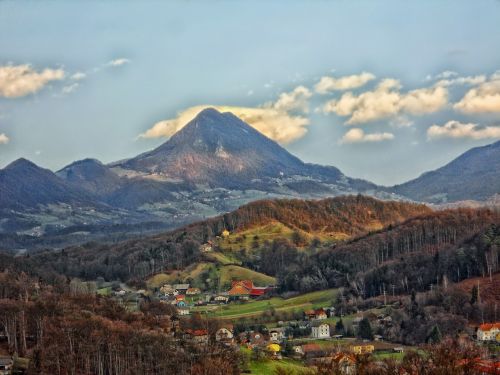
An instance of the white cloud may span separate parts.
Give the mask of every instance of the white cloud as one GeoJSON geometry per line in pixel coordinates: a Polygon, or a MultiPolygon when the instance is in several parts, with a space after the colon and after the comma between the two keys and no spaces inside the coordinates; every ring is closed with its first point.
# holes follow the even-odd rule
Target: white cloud
{"type": "Polygon", "coordinates": [[[453,138],[457,139],[462,138],[472,139],[476,140],[490,138],[500,138],[500,126],[491,126],[481,127],[477,124],[471,123],[462,123],[458,121],[450,121],[441,126],[437,125],[433,125],[427,129],[427,136],[429,140],[444,138],[453,138]]]}
{"type": "Polygon", "coordinates": [[[107,63],[108,66],[116,67],[121,66],[127,64],[131,62],[132,61],[126,58],[120,58],[112,60],[107,63]]]}
{"type": "Polygon", "coordinates": [[[85,79],[86,78],[86,74],[83,72],[78,72],[74,74],[70,77],[71,79],[76,81],[85,79]]]}
{"type": "Polygon", "coordinates": [[[500,76],[496,73],[491,76],[489,81],[483,83],[476,87],[470,89],[461,100],[454,105],[454,109],[455,109],[464,113],[472,114],[477,113],[491,113],[500,112],[500,76]]]}
{"type": "Polygon", "coordinates": [[[325,94],[332,91],[337,91],[353,89],[358,88],[363,86],[370,81],[376,78],[372,73],[364,72],[360,74],[340,77],[338,78],[327,76],[322,77],[319,82],[315,86],[315,91],[321,94],[325,94]]]}
{"type": "Polygon", "coordinates": [[[63,94],[69,94],[73,92],[79,87],[79,83],[75,82],[71,84],[63,87],[61,91],[62,91],[63,94]]]}
{"type": "Polygon", "coordinates": [[[401,86],[399,81],[394,79],[383,79],[373,91],[367,91],[355,96],[351,91],[343,94],[341,98],[337,100],[331,100],[324,105],[323,110],[326,113],[335,113],[340,116],[351,116],[345,124],[357,124],[405,114],[420,115],[435,112],[445,107],[448,102],[448,91],[445,87],[437,86],[413,90],[406,93],[400,92],[401,86]]]}
{"type": "Polygon", "coordinates": [[[308,109],[307,100],[312,94],[306,87],[300,86],[290,92],[281,94],[276,102],[270,102],[258,107],[219,106],[215,105],[200,105],[191,107],[179,112],[175,118],[159,122],[138,137],[145,138],[151,138],[170,137],[181,129],[199,113],[206,108],[212,107],[221,112],[231,112],[268,137],[282,144],[286,144],[298,139],[305,135],[307,131],[306,127],[309,125],[309,119],[296,112],[308,113],[308,109]]]}
{"type": "Polygon", "coordinates": [[[4,133],[0,133],[0,144],[7,144],[10,140],[8,136],[4,133]]]}
{"type": "Polygon", "coordinates": [[[458,76],[458,73],[454,71],[450,71],[448,70],[440,73],[435,76],[436,79],[447,79],[458,76]]]}
{"type": "Polygon", "coordinates": [[[478,75],[476,76],[472,76],[458,77],[447,79],[442,79],[436,82],[436,86],[442,86],[463,85],[467,85],[474,86],[482,83],[486,81],[486,76],[484,75],[478,75]]]}
{"type": "Polygon", "coordinates": [[[40,90],[48,83],[55,80],[63,80],[65,73],[62,69],[51,69],[47,68],[41,71],[36,71],[28,64],[14,66],[12,65],[0,66],[0,96],[8,98],[13,98],[25,96],[36,92],[40,90]]]}
{"type": "Polygon", "coordinates": [[[358,128],[354,128],[346,132],[340,141],[341,144],[363,143],[368,142],[378,142],[390,140],[394,140],[394,134],[385,132],[383,133],[376,133],[366,134],[362,129],[358,128]]]}
{"type": "Polygon", "coordinates": [[[277,101],[275,102],[266,103],[263,107],[267,108],[271,108],[279,111],[283,111],[287,112],[292,111],[300,111],[306,113],[309,111],[308,106],[308,100],[312,95],[309,89],[303,86],[299,86],[290,92],[281,93],[277,101]]]}

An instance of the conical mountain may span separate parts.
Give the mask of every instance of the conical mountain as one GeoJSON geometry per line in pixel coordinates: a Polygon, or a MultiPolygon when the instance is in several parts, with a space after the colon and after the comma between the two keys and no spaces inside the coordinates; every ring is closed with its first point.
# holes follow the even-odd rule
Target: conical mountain
{"type": "MultiPolygon", "coordinates": [[[[282,147],[231,113],[221,113],[211,107],[199,113],[195,118],[163,144],[152,151],[126,161],[119,166],[123,168],[149,173],[154,173],[169,178],[213,186],[222,186],[232,188],[248,186],[259,181],[271,178],[279,178],[288,176],[316,174],[313,168],[288,152],[282,147]]],[[[335,168],[329,168],[330,177],[338,179],[343,175],[335,168]]]]}

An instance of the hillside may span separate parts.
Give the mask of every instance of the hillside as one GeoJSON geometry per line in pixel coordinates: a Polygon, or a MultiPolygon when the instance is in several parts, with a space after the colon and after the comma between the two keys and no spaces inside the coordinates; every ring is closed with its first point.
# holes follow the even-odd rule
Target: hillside
{"type": "Polygon", "coordinates": [[[300,266],[295,262],[289,262],[287,268],[282,271],[280,283],[283,289],[306,291],[334,287],[347,286],[366,297],[380,295],[387,289],[396,294],[407,294],[412,290],[420,291],[427,290],[435,283],[443,283],[445,279],[451,282],[459,282],[467,278],[483,275],[490,271],[495,272],[499,270],[499,256],[497,243],[500,239],[500,214],[487,210],[460,209],[436,212],[416,217],[382,231],[358,238],[321,251],[310,257],[302,260],[300,266]]]}
{"type": "Polygon", "coordinates": [[[437,203],[442,203],[465,200],[485,200],[500,192],[500,141],[486,146],[474,148],[466,152],[446,165],[434,171],[427,172],[415,179],[393,187],[391,191],[418,201],[437,203]]]}
{"type": "Polygon", "coordinates": [[[77,276],[86,279],[94,279],[99,276],[109,279],[145,279],[159,272],[178,270],[182,270],[191,264],[199,262],[203,257],[200,251],[200,245],[220,235],[224,229],[234,232],[261,225],[271,220],[276,220],[291,228],[300,228],[305,231],[320,231],[341,232],[349,237],[365,234],[374,228],[374,224],[378,228],[400,222],[414,216],[431,212],[428,208],[422,205],[398,202],[386,202],[367,197],[357,196],[348,196],[315,201],[283,200],[255,202],[244,206],[233,212],[158,235],[145,237],[114,244],[100,244],[91,243],[66,249],[62,252],[46,252],[32,258],[47,269],[73,276],[77,276]]]}
{"type": "Polygon", "coordinates": [[[459,289],[466,293],[471,293],[473,287],[479,286],[479,298],[481,303],[487,303],[491,304],[500,302],[500,273],[497,272],[490,277],[479,277],[467,279],[462,281],[457,285],[459,289]]]}

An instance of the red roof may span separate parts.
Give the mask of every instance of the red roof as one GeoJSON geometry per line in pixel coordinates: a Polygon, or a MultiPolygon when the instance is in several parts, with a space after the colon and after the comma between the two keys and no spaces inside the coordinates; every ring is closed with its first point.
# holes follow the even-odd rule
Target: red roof
{"type": "Polygon", "coordinates": [[[482,331],[489,331],[494,328],[496,328],[500,330],[500,323],[487,323],[479,326],[479,329],[482,331]]]}
{"type": "Polygon", "coordinates": [[[302,345],[302,349],[304,353],[313,352],[317,352],[321,351],[321,347],[317,344],[312,344],[312,343],[310,344],[306,344],[302,345]]]}
{"type": "Polygon", "coordinates": [[[265,294],[267,292],[268,288],[266,287],[255,287],[250,290],[250,295],[253,296],[261,296],[265,294]]]}
{"type": "Polygon", "coordinates": [[[233,288],[236,286],[242,286],[250,290],[254,288],[254,285],[252,280],[233,280],[231,286],[233,288]]]}
{"type": "Polygon", "coordinates": [[[190,334],[194,336],[203,336],[208,335],[208,331],[205,329],[201,329],[195,330],[189,329],[185,331],[187,332],[186,333],[190,334]]]}

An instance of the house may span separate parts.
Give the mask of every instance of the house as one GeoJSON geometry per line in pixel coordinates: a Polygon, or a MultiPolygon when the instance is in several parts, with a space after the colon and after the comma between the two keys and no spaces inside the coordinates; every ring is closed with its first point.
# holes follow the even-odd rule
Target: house
{"type": "Polygon", "coordinates": [[[185,294],[188,289],[190,288],[190,284],[176,284],[173,286],[174,290],[178,292],[178,294],[185,294]]]}
{"type": "Polygon", "coordinates": [[[205,329],[196,329],[198,330],[187,329],[185,333],[186,338],[196,344],[207,344],[208,342],[208,331],[205,329]]]}
{"type": "Polygon", "coordinates": [[[281,347],[280,345],[275,343],[272,343],[266,346],[266,348],[267,352],[270,354],[271,358],[276,359],[280,359],[282,358],[280,353],[281,349],[281,347]]]}
{"type": "Polygon", "coordinates": [[[313,338],[317,338],[321,339],[330,337],[330,327],[327,323],[315,322],[312,324],[311,331],[311,337],[313,338]]]}
{"type": "Polygon", "coordinates": [[[231,284],[231,289],[227,292],[231,296],[249,296],[251,291],[254,287],[253,281],[249,280],[233,280],[231,284]]]}
{"type": "Polygon", "coordinates": [[[199,295],[201,292],[199,288],[188,288],[186,292],[186,295],[199,295]]]}
{"type": "Polygon", "coordinates": [[[496,323],[488,323],[480,325],[477,331],[477,336],[478,340],[483,341],[496,341],[500,342],[500,323],[498,322],[496,323]]]}
{"type": "Polygon", "coordinates": [[[232,343],[234,339],[233,329],[233,325],[227,325],[218,329],[215,334],[215,338],[217,342],[219,342],[232,343]]]}
{"type": "Polygon", "coordinates": [[[179,316],[185,316],[190,314],[190,310],[188,308],[184,307],[181,306],[180,308],[178,305],[177,312],[179,316]]]}
{"type": "Polygon", "coordinates": [[[374,347],[373,345],[356,345],[350,347],[351,352],[352,352],[355,354],[361,355],[362,354],[369,354],[373,352],[375,348],[374,347]]]}
{"type": "Polygon", "coordinates": [[[232,280],[231,288],[228,292],[229,296],[246,297],[259,297],[264,295],[271,291],[274,287],[256,287],[252,280],[232,280]]]}
{"type": "Polygon", "coordinates": [[[219,295],[214,298],[214,301],[221,304],[222,303],[227,304],[229,300],[229,297],[221,295],[219,295]]]}
{"type": "Polygon", "coordinates": [[[356,372],[356,359],[353,355],[345,353],[340,352],[335,354],[332,358],[333,362],[336,363],[337,367],[341,374],[345,375],[349,375],[357,373],[356,372]]]}
{"type": "Polygon", "coordinates": [[[320,320],[327,319],[327,315],[326,311],[322,308],[314,310],[308,310],[304,312],[305,317],[310,320],[320,320]]]}
{"type": "Polygon", "coordinates": [[[165,295],[172,295],[174,292],[174,287],[170,284],[165,284],[160,288],[160,292],[165,295]]]}
{"type": "Polygon", "coordinates": [[[322,308],[315,310],[315,319],[321,320],[323,319],[327,319],[328,316],[327,315],[326,311],[322,308]]]}
{"type": "Polygon", "coordinates": [[[262,333],[258,332],[250,332],[248,336],[248,343],[250,347],[263,347],[267,345],[268,341],[262,333]]]}
{"type": "Polygon", "coordinates": [[[277,328],[273,328],[269,329],[269,337],[270,341],[275,342],[280,342],[284,340],[285,338],[285,329],[282,327],[275,327],[277,328]]]}
{"type": "Polygon", "coordinates": [[[207,243],[201,245],[200,248],[200,252],[204,253],[209,252],[211,252],[213,249],[213,245],[212,241],[208,241],[207,243]]]}
{"type": "Polygon", "coordinates": [[[183,299],[176,299],[174,303],[178,308],[186,308],[188,306],[186,301],[183,299]]]}
{"type": "Polygon", "coordinates": [[[309,344],[305,344],[300,346],[299,353],[301,352],[304,357],[307,358],[312,358],[317,357],[323,355],[323,351],[319,345],[317,344],[311,343],[309,344]]]}
{"type": "Polygon", "coordinates": [[[6,357],[0,356],[0,375],[8,375],[12,374],[13,365],[14,363],[13,359],[10,357],[6,357]]]}

